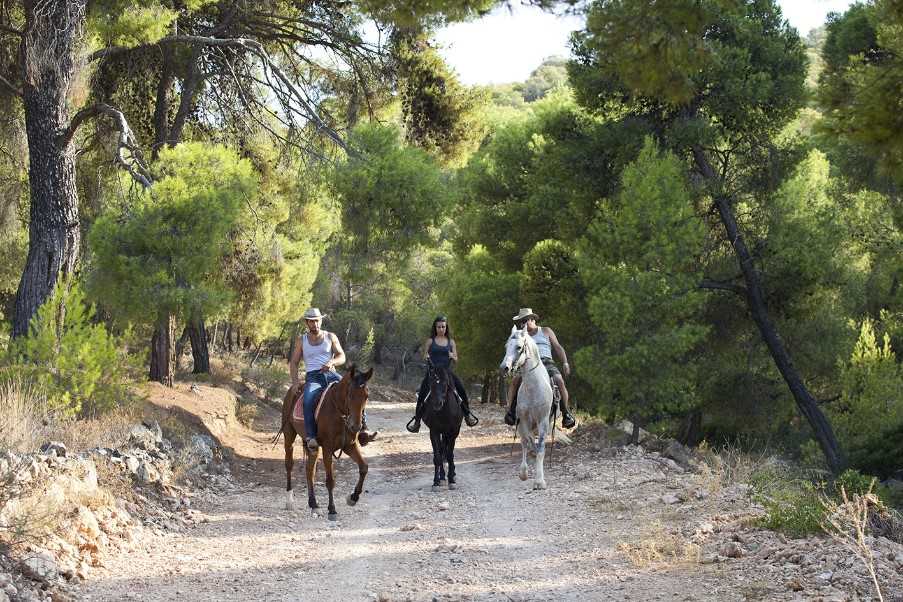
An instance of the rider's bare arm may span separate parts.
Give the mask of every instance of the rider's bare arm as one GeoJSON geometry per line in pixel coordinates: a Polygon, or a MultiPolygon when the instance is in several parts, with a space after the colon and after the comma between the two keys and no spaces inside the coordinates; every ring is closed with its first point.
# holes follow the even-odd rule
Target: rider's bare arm
{"type": "Polygon", "coordinates": [[[298,373],[298,369],[303,351],[302,340],[300,336],[295,336],[295,342],[289,362],[289,367],[292,386],[299,382],[298,373]]]}
{"type": "Polygon", "coordinates": [[[458,361],[457,345],[453,339],[450,339],[449,342],[450,347],[450,351],[449,355],[452,360],[458,361]]]}
{"type": "Polygon", "coordinates": [[[548,327],[543,327],[544,330],[556,355],[562,360],[562,370],[565,375],[569,375],[570,369],[566,353],[564,349],[559,342],[553,330],[548,327]]]}
{"type": "Polygon", "coordinates": [[[323,370],[328,371],[345,363],[346,357],[343,349],[336,335],[330,332],[329,334],[332,344],[332,351],[333,357],[324,365],[323,370]]]}
{"type": "Polygon", "coordinates": [[[422,345],[420,351],[421,358],[425,361],[428,359],[430,345],[433,339],[427,338],[422,345]]]}

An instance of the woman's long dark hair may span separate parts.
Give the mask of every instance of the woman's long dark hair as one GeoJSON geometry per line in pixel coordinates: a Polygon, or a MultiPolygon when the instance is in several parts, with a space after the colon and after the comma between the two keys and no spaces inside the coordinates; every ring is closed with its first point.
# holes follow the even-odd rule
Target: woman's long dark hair
{"type": "Polygon", "coordinates": [[[436,324],[440,322],[446,322],[446,329],[445,336],[449,339],[453,338],[452,337],[447,317],[443,315],[440,315],[435,318],[431,327],[431,338],[435,339],[436,336],[438,336],[437,331],[436,324]]]}

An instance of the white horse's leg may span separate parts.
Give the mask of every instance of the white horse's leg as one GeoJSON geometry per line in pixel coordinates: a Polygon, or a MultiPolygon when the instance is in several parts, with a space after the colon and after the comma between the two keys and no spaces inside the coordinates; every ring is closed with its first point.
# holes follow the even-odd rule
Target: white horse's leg
{"type": "Polygon", "coordinates": [[[539,427],[538,442],[536,454],[534,489],[546,489],[547,486],[544,477],[544,462],[546,435],[549,429],[549,421],[547,416],[540,421],[539,427]]]}
{"type": "Polygon", "coordinates": [[[524,481],[528,479],[528,467],[527,460],[528,450],[533,447],[532,432],[526,425],[526,421],[522,418],[518,425],[518,430],[521,438],[522,456],[522,461],[520,466],[519,475],[520,479],[524,481]]]}
{"type": "Polygon", "coordinates": [[[290,491],[286,491],[285,506],[286,510],[294,510],[294,501],[293,490],[288,490],[290,491]]]}

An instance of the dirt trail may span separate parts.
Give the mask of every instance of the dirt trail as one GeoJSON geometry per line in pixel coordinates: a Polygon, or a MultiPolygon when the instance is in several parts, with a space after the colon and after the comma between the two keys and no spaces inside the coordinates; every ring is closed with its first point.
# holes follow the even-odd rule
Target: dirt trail
{"type": "MultiPolygon", "coordinates": [[[[548,491],[532,491],[532,481],[521,482],[516,475],[519,451],[510,457],[511,431],[501,423],[501,409],[476,406],[482,422],[474,429],[464,429],[457,448],[459,490],[431,493],[432,469],[427,429],[414,436],[403,430],[414,404],[382,401],[375,394],[368,411],[370,424],[381,432],[378,440],[364,449],[371,468],[360,503],[352,508],[343,503],[356,478],[356,466],[346,458],[339,461],[336,494],[339,522],[327,522],[324,509],[314,516],[307,510],[302,462],[296,462],[296,509],[284,510],[282,447],[269,444],[270,433],[249,431],[234,423],[219,434],[236,450],[238,488],[195,502],[205,520],[186,534],[167,534],[142,541],[136,550],[111,559],[80,590],[87,600],[308,600],[325,601],[390,600],[692,600],[809,599],[778,584],[757,580],[755,572],[728,569],[728,565],[673,562],[638,568],[618,547],[662,530],[690,530],[715,514],[741,509],[749,504],[728,492],[679,504],[662,503],[662,494],[687,491],[689,477],[659,458],[651,457],[634,448],[590,450],[584,445],[556,449],[547,471],[548,491]]],[[[322,482],[318,487],[318,499],[325,508],[326,492],[322,482]]],[[[274,412],[264,422],[279,420],[274,412]]]]}

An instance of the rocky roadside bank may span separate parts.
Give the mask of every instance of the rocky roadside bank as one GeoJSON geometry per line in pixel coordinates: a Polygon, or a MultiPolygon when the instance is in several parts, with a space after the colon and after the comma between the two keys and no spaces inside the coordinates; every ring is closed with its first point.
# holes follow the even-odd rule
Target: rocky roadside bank
{"type": "Polygon", "coordinates": [[[212,436],[194,433],[181,443],[165,438],[159,423],[152,421],[130,427],[127,445],[117,449],[100,447],[73,454],[60,442],[46,442],[36,454],[0,453],[0,484],[4,491],[0,500],[0,541],[12,544],[0,549],[0,602],[61,601],[75,599],[74,587],[113,554],[128,553],[146,533],[182,532],[205,520],[193,507],[197,495],[234,490],[234,482],[225,453],[212,436]]]}

